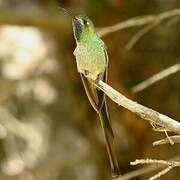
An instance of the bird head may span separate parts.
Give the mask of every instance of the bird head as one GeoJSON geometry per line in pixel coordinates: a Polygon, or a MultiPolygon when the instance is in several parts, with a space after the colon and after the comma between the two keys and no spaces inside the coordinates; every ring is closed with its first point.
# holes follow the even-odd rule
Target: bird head
{"type": "Polygon", "coordinates": [[[76,15],[78,16],[74,16],[72,19],[73,27],[74,34],[77,42],[78,41],[79,43],[80,39],[81,41],[83,37],[86,37],[91,34],[94,33],[94,26],[92,21],[85,15],[76,15]]]}

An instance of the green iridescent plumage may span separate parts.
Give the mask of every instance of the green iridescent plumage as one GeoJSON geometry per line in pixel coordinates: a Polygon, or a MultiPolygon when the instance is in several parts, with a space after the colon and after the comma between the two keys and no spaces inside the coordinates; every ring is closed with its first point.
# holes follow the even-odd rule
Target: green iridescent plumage
{"type": "Polygon", "coordinates": [[[106,56],[104,52],[105,49],[104,48],[103,42],[93,33],[94,34],[89,34],[88,36],[84,37],[85,35],[81,38],[86,38],[86,39],[77,43],[77,46],[74,52],[77,62],[77,67],[79,72],[82,73],[85,71],[89,73],[93,76],[96,77],[99,75],[104,73],[107,67],[106,56]]]}

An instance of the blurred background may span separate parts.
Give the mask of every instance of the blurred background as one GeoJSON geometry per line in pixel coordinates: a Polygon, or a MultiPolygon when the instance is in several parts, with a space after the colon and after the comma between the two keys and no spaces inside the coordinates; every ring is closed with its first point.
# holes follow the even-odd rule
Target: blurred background
{"type": "MultiPolygon", "coordinates": [[[[135,0],[51,0],[0,0],[0,19],[3,23],[0,27],[0,180],[7,180],[103,180],[110,179],[110,168],[101,127],[98,117],[88,101],[84,91],[73,54],[75,47],[70,18],[57,11],[57,7],[62,6],[69,9],[87,13],[97,27],[105,27],[136,16],[158,13],[180,7],[180,0],[161,0],[157,1],[135,0]],[[33,26],[16,26],[7,25],[2,12],[8,11],[13,23],[14,18],[11,12],[16,13],[20,9],[26,16],[26,10],[36,18],[36,13],[43,10],[47,15],[47,21],[51,21],[52,16],[48,16],[49,11],[57,13],[62,17],[61,27],[59,31],[51,31],[33,26]]],[[[109,60],[109,76],[108,83],[128,97],[146,106],[156,110],[175,119],[180,119],[180,72],[175,74],[136,94],[131,92],[131,87],[166,68],[179,62],[180,56],[180,19],[174,17],[168,21],[159,25],[141,38],[130,51],[125,48],[132,36],[143,27],[135,27],[109,34],[102,38],[108,48],[109,60]]],[[[177,143],[173,146],[165,145],[153,147],[152,143],[156,140],[166,137],[164,133],[154,132],[149,123],[109,100],[110,113],[115,134],[118,158],[122,174],[141,168],[141,166],[133,167],[129,165],[130,161],[142,158],[168,159],[179,155],[180,147],[177,143]]],[[[180,179],[179,168],[172,170],[160,179],[180,179]]],[[[133,179],[146,179],[157,172],[153,172],[133,179]]]]}

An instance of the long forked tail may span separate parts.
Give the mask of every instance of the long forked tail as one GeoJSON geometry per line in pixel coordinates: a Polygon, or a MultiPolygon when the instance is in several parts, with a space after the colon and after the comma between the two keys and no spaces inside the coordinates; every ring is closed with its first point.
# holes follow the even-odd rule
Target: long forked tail
{"type": "Polygon", "coordinates": [[[112,177],[117,177],[121,175],[119,168],[119,167],[116,154],[115,152],[114,141],[114,137],[112,129],[110,122],[107,106],[105,101],[104,104],[100,112],[99,111],[99,115],[101,122],[101,124],[103,129],[106,142],[106,146],[110,162],[111,167],[111,171],[112,177]]]}
{"type": "MultiPolygon", "coordinates": [[[[109,115],[108,110],[106,99],[106,98],[103,92],[96,89],[96,88],[91,81],[90,81],[86,78],[85,78],[83,74],[80,74],[86,93],[90,102],[92,106],[99,115],[101,123],[103,129],[106,142],[106,146],[108,153],[109,158],[111,167],[112,177],[116,177],[120,176],[120,172],[116,155],[115,151],[114,142],[114,137],[109,115]]],[[[107,81],[105,79],[103,80],[107,81]]],[[[105,77],[106,79],[106,76],[104,76],[105,77]]]]}

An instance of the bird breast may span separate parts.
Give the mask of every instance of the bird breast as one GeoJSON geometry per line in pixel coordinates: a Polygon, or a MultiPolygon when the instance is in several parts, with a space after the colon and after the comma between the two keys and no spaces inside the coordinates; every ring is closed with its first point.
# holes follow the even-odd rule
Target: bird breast
{"type": "Polygon", "coordinates": [[[76,48],[74,52],[74,54],[76,58],[77,66],[78,70],[80,73],[84,73],[85,71],[89,73],[93,76],[96,77],[100,74],[104,73],[107,66],[106,57],[104,52],[104,48],[101,45],[89,43],[79,43],[76,48]]]}

